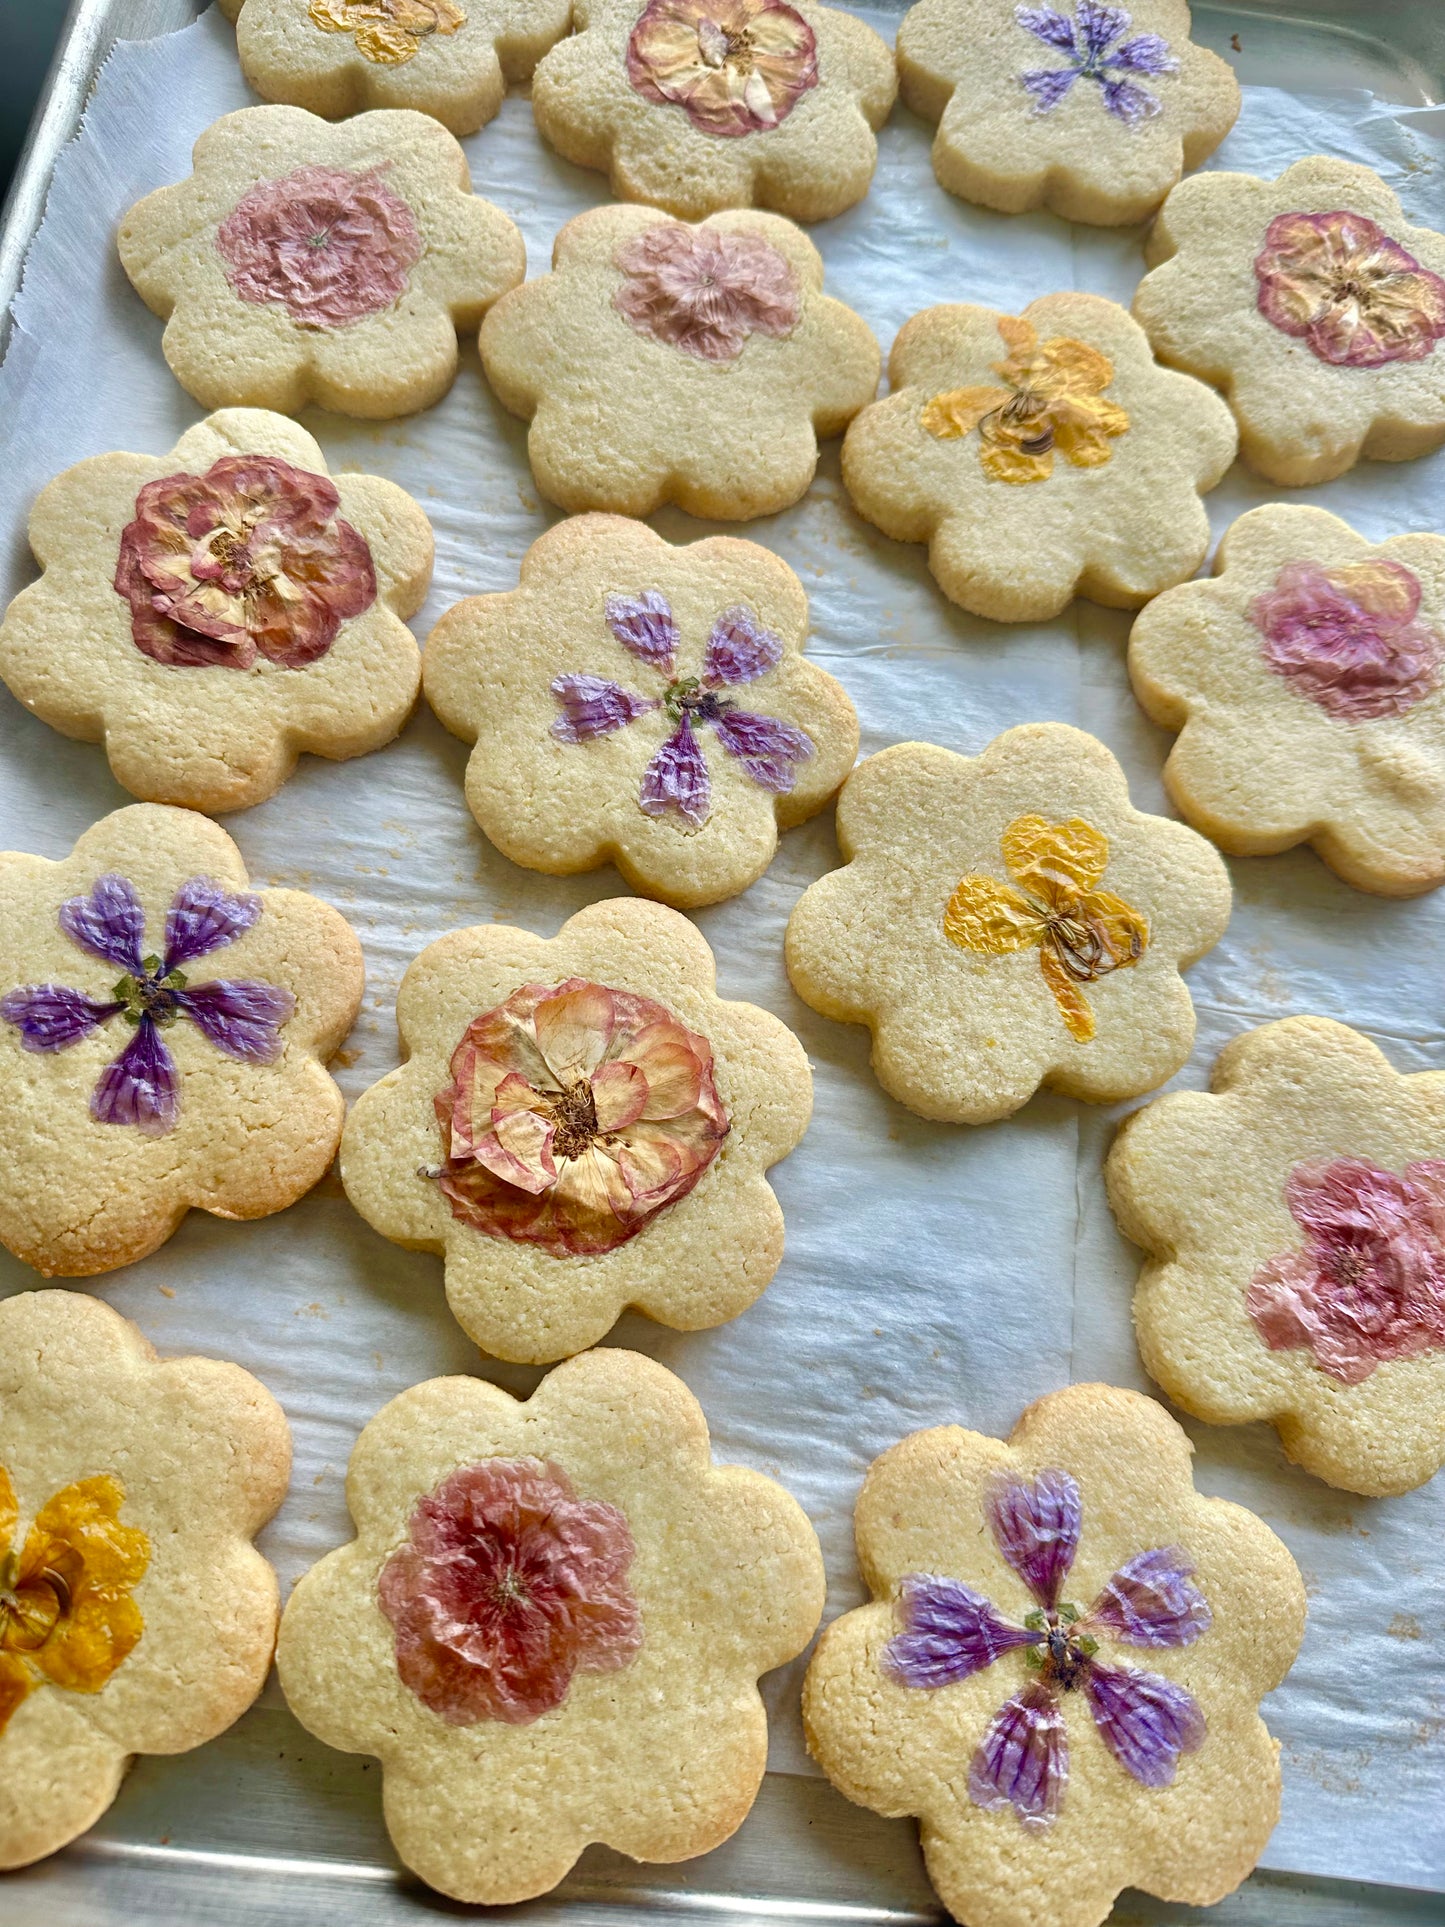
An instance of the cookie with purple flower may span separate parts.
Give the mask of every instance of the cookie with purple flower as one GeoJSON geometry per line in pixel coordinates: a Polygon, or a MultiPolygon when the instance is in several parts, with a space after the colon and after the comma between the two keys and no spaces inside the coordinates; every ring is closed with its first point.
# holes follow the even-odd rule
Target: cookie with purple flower
{"type": "Polygon", "coordinates": [[[1258,1714],[1259,1701],[1285,1677],[1304,1635],[1305,1587],[1289,1551],[1252,1512],[1194,1490],[1189,1438],[1160,1405],[1133,1392],[1078,1384],[1029,1406],[1006,1443],[951,1425],[912,1434],[872,1463],[854,1514],[859,1565],[873,1599],[826,1628],[808,1670],[802,1711],[811,1752],[849,1800],[891,1816],[917,1816],[928,1873],[950,1913],[979,1927],[1100,1927],[1125,1886],[1174,1902],[1208,1906],[1232,1891],[1254,1867],[1280,1813],[1279,1749],[1258,1714]]]}
{"type": "Polygon", "coordinates": [[[1228,133],[1240,111],[1240,89],[1228,62],[1190,40],[1190,10],[1183,0],[1131,0],[1128,8],[1087,0],[1059,0],[1058,5],[1016,4],[1016,0],[918,0],[898,27],[897,50],[901,91],[907,106],[938,126],[932,161],[940,185],[964,199],[1011,214],[1044,207],[1068,220],[1115,226],[1146,220],[1184,173],[1201,165],[1228,133]]]}
{"type": "Polygon", "coordinates": [[[190,178],[147,195],[122,218],[117,238],[123,267],[147,305],[167,323],[160,346],[178,382],[207,407],[248,406],[295,414],[309,403],[358,417],[389,418],[428,407],[448,391],[458,366],[458,333],[474,329],[493,302],[524,279],[525,254],[520,232],[504,212],[473,193],[467,160],[457,140],[427,114],[400,109],[364,113],[335,126],[296,106],[245,108],[216,120],[196,141],[190,178]]]}
{"type": "Polygon", "coordinates": [[[191,811],[141,803],[115,812],[91,827],[62,862],[14,852],[0,856],[0,1108],[0,1242],[46,1276],[87,1276],[132,1263],[165,1242],[191,1207],[236,1220],[268,1215],[293,1203],[323,1175],[339,1143],[344,1103],[325,1066],[355,1020],[364,981],[360,946],[344,919],[328,905],[296,889],[252,890],[237,847],[217,825],[191,811]]]}
{"type": "Polygon", "coordinates": [[[1239,423],[1241,454],[1263,477],[1277,484],[1300,486],[1331,480],[1362,460],[1402,461],[1428,454],[1445,443],[1445,234],[1408,223],[1397,195],[1368,167],[1318,154],[1296,162],[1275,180],[1214,171],[1180,185],[1169,196],[1146,243],[1150,271],[1137,288],[1132,308],[1161,360],[1218,386],[1239,423]]]}
{"type": "Polygon", "coordinates": [[[1215,1424],[1273,1421],[1289,1458],[1333,1485],[1374,1497],[1405,1492],[1427,1481],[1445,1462],[1445,1072],[1398,1073],[1373,1040],[1331,1019],[1296,1016],[1237,1036],[1217,1060],[1210,1090],[1170,1093],[1127,1120],[1111,1152],[1105,1175],[1120,1230],[1148,1254],[1135,1296],[1134,1317],[1144,1364],[1179,1406],[1215,1424]]]}
{"type": "Polygon", "coordinates": [[[597,515],[564,520],[531,546],[512,592],[468,598],[443,615],[427,642],[424,676],[428,700],[449,729],[476,744],[465,776],[468,803],[487,836],[514,862],[553,874],[568,874],[613,860],[633,887],[684,909],[714,902],[743,890],[764,872],[776,851],[779,832],[816,813],[836,791],[857,753],[858,720],[842,685],[802,656],[808,620],[806,595],[794,572],[769,551],[752,543],[720,537],[678,549],[635,520],[597,515]]]}

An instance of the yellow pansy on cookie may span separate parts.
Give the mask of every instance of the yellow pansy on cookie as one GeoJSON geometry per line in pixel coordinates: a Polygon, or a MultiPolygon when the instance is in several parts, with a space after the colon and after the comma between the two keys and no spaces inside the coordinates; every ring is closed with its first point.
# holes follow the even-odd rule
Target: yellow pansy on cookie
{"type": "Polygon", "coordinates": [[[710,1328],[739,1314],[761,1294],[782,1260],[783,1216],[763,1173],[799,1143],[811,1113],[811,1074],[798,1040],[766,1010],[717,998],[712,954],[697,929],[677,912],[635,899],[611,899],[576,913],[550,942],[499,924],[457,931],[426,948],[405,974],[396,1009],[406,1060],[353,1106],[341,1146],[341,1177],[353,1205],[388,1239],[444,1255],[448,1303],[464,1330],[490,1354],[522,1362],[547,1363],[597,1342],[629,1305],[676,1329],[710,1328]]]}
{"type": "Polygon", "coordinates": [[[1161,360],[1219,386],[1238,420],[1241,454],[1267,480],[1292,487],[1328,481],[1363,459],[1406,460],[1431,452],[1445,439],[1445,234],[1408,224],[1396,194],[1370,168],[1330,157],[1312,156],[1292,164],[1276,181],[1218,171],[1184,182],[1169,195],[1146,245],[1151,270],[1137,288],[1133,308],[1161,360]]]}
{"type": "Polygon", "coordinates": [[[876,391],[880,358],[876,340],[860,316],[823,293],[823,261],[810,240],[788,220],[761,212],[728,212],[692,226],[642,207],[606,206],[577,216],[558,232],[551,273],[502,297],[481,328],[480,349],[489,380],[506,408],[531,422],[527,451],[540,492],[567,511],[610,510],[642,518],[669,501],[698,516],[740,520],[781,510],[804,494],[816,470],[819,438],[838,434],[876,391]]]}
{"type": "Polygon", "coordinates": [[[1129,665],[1136,695],[1153,720],[1181,731],[1163,772],[1172,797],[1190,822],[1231,852],[1267,855],[1306,840],[1350,884],[1386,895],[1411,895],[1445,881],[1445,538],[1410,533],[1373,546],[1341,519],[1315,507],[1275,505],[1250,510],[1230,527],[1217,550],[1214,579],[1170,589],[1141,612],[1130,638],[1129,665]]]}
{"type": "Polygon", "coordinates": [[[456,139],[426,114],[399,110],[362,114],[336,127],[296,106],[243,108],[214,122],[194,144],[192,177],[149,194],[124,215],[118,237],[121,264],[148,306],[167,322],[161,345],[174,375],[207,407],[242,405],[295,414],[309,402],[357,417],[390,417],[428,407],[448,391],[457,370],[457,332],[475,328],[493,301],[524,279],[525,253],[519,229],[499,208],[473,194],[467,160],[456,139]]]}
{"type": "Polygon", "coordinates": [[[290,1436],[282,1411],[260,1383],[238,1367],[201,1358],[159,1359],[134,1325],[85,1294],[47,1290],[14,1295],[0,1307],[0,1869],[28,1865],[75,1839],[109,1808],[135,1754],[181,1754],[230,1726],[259,1694],[270,1664],[278,1614],[276,1575],[249,1542],[282,1501],[290,1472],[290,1436]]]}
{"type": "Polygon", "coordinates": [[[1122,1231],[1149,1254],[1135,1297],[1134,1318],[1145,1366],[1179,1405],[1214,1424],[1273,1421],[1289,1457],[1332,1485],[1374,1497],[1405,1492],[1431,1478],[1445,1461],[1445,1072],[1399,1074],[1372,1040],[1331,1019],[1297,1016],[1236,1037],[1218,1059],[1209,1092],[1174,1092],[1135,1114],[1120,1131],[1106,1167],[1109,1196],[1122,1231]]]}
{"type": "Polygon", "coordinates": [[[1198,1907],[1222,1900],[1254,1867],[1280,1814],[1279,1747],[1258,1715],[1259,1703],[1288,1673],[1304,1634],[1306,1598],[1300,1573],[1282,1542],[1249,1510],[1194,1490],[1189,1438],[1161,1406],[1135,1393],[1088,1383],[1057,1392],[1028,1407],[1006,1443],[951,1425],[914,1433],[872,1463],[854,1515],[859,1564],[873,1600],[827,1627],[809,1665],[802,1706],[810,1750],[847,1798],[888,1816],[916,1815],[929,1876],[952,1916],[985,1927],[1101,1927],[1124,1887],[1198,1907]]]}
{"type": "Polygon", "coordinates": [[[1230,887],[1221,859],[1194,831],[1132,808],[1123,772],[1104,744],[1069,726],[1052,723],[1011,728],[972,759],[926,743],[903,743],[863,761],[846,783],[837,808],[838,840],[846,864],[808,888],[789,919],[786,964],[798,995],[825,1016],[871,1026],[874,1070],[886,1090],[922,1117],[980,1124],[1012,1113],[1041,1085],[1092,1101],[1109,1101],[1153,1089],[1181,1067],[1193,1046],[1194,1008],[1179,972],[1216,943],[1229,919],[1230,887]]]}
{"type": "Polygon", "coordinates": [[[431,116],[457,136],[474,133],[497,114],[508,83],[528,80],[539,58],[568,31],[569,0],[220,0],[221,11],[236,24],[238,53],[245,78],[264,99],[298,106],[334,120],[368,109],[415,109],[431,116]]]}
{"type": "Polygon", "coordinates": [[[726,207],[768,206],[794,219],[818,220],[834,216],[863,198],[877,162],[875,133],[887,117],[897,90],[892,52],[873,30],[851,14],[808,0],[581,0],[574,8],[574,34],[557,45],[538,66],[532,97],[537,124],[546,138],[567,160],[610,173],[613,192],[623,199],[651,202],[682,218],[696,219],[726,207]]]}
{"type": "Polygon", "coordinates": [[[1117,303],[1072,292],[1042,297],[1017,317],[962,303],[938,306],[913,317],[900,331],[889,356],[890,395],[865,407],[849,428],[841,457],[845,486],[859,512],[895,540],[929,543],[929,566],[947,596],[972,612],[999,620],[1040,620],[1056,615],[1078,594],[1112,606],[1134,607],[1192,573],[1206,553],[1210,530],[1200,494],[1219,482],[1234,455],[1235,433],[1226,407],[1203,385],[1156,366],[1142,330],[1117,303]]]}

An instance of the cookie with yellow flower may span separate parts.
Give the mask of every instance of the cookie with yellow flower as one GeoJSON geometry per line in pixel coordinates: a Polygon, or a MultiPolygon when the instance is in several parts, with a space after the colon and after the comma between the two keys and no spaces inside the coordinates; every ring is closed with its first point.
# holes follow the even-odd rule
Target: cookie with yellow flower
{"type": "Polygon", "coordinates": [[[726,207],[767,206],[798,220],[822,220],[842,212],[866,194],[876,164],[876,131],[887,118],[897,90],[892,50],[870,27],[849,13],[808,0],[577,0],[573,33],[542,59],[531,95],[538,128],[563,158],[610,174],[612,190],[621,199],[646,201],[693,221],[726,207]]]}
{"type": "Polygon", "coordinates": [[[1238,420],[1242,455],[1267,480],[1292,487],[1328,481],[1363,459],[1401,461],[1427,454],[1445,443],[1445,234],[1407,222],[1398,196],[1368,167],[1331,157],[1311,155],[1272,181],[1237,173],[1211,172],[1181,184],[1169,196],[1147,241],[1150,271],[1139,284],[1132,307],[1161,360],[1220,387],[1238,420]]]}
{"type": "Polygon", "coordinates": [[[844,787],[836,816],[844,867],[810,885],[791,915],[786,938],[787,968],[799,996],[826,1017],[871,1027],[874,1071],[889,1094],[929,1120],[979,1124],[1010,1115],[1041,1086],[1098,1103],[1153,1090],[1181,1068],[1192,1048],[1195,1012],[1180,972],[1218,942],[1229,918],[1231,892],[1223,862],[1211,845],[1184,825],[1134,809],[1120,765],[1100,741],[1068,725],[1046,723],[1011,728],[971,759],[923,742],[899,744],[860,763],[844,787]]]}
{"type": "Polygon", "coordinates": [[[1200,495],[1218,484],[1235,455],[1236,435],[1228,410],[1209,387],[1156,365],[1143,331],[1122,307],[1097,295],[1070,293],[1042,297],[1017,317],[966,304],[940,305],[913,316],[896,337],[889,359],[890,395],[865,407],[848,429],[841,458],[844,483],[857,510],[894,540],[928,543],[930,568],[947,597],[976,614],[1002,621],[1047,620],[1079,594],[1110,606],[1136,607],[1194,572],[1208,548],[1209,525],[1200,495]]]}
{"type": "Polygon", "coordinates": [[[290,1434],[284,1415],[265,1388],[238,1366],[200,1358],[159,1359],[136,1327],[97,1300],[78,1293],[44,1289],[0,1302],[0,1782],[0,1868],[22,1867],[60,1848],[90,1827],[111,1805],[134,1755],[188,1752],[231,1725],[259,1694],[271,1660],[278,1615],[276,1575],[250,1542],[281,1502],[290,1476],[290,1434]]]}

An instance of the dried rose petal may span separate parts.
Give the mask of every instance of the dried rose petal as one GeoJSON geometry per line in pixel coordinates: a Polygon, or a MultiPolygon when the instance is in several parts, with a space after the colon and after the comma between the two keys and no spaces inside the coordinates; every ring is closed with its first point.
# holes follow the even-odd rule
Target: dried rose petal
{"type": "Polygon", "coordinates": [[[1142,1785],[1159,1788],[1173,1782],[1180,1753],[1198,1750],[1207,1735],[1203,1712],[1189,1691],[1160,1675],[1127,1668],[1112,1668],[1095,1663],[1087,1670],[1083,1683],[1099,1734],[1117,1760],[1142,1785]]]}
{"type": "Polygon", "coordinates": [[[950,1684],[985,1668],[1005,1653],[1020,1646],[1037,1644],[1042,1635],[1007,1625],[989,1601],[960,1581],[933,1575],[910,1575],[903,1580],[899,1596],[899,1615],[905,1630],[892,1638],[885,1647],[881,1663],[884,1673],[900,1685],[931,1688],[950,1684]]]}
{"type": "Polygon", "coordinates": [[[987,1517],[1000,1553],[1045,1610],[1056,1607],[1063,1581],[1072,1565],[1081,1528],[1082,1504],[1078,1483],[1066,1472],[1047,1469],[1031,1479],[1009,1472],[998,1473],[987,1488],[987,1517]]]}
{"type": "Polygon", "coordinates": [[[790,335],[802,319],[802,296],[795,272],[783,254],[756,233],[664,222],[649,226],[617,249],[613,262],[624,278],[613,297],[613,305],[636,331],[703,361],[735,361],[752,333],[781,338],[790,335]]]}
{"type": "Polygon", "coordinates": [[[1271,220],[1254,264],[1259,312],[1275,327],[1291,337],[1302,338],[1319,360],[1340,367],[1375,368],[1396,361],[1419,361],[1428,356],[1445,333],[1445,279],[1429,271],[1372,220],[1348,209],[1314,214],[1287,211],[1271,220]]]}
{"type": "Polygon", "coordinates": [[[1407,567],[1390,561],[1367,562],[1329,570],[1311,561],[1286,564],[1272,587],[1249,605],[1248,616],[1263,637],[1262,654],[1268,667],[1332,716],[1351,723],[1404,715],[1439,686],[1445,639],[1417,617],[1422,596],[1419,581],[1407,567]]]}
{"type": "Polygon", "coordinates": [[[657,104],[681,106],[699,131],[731,139],[766,131],[785,120],[803,94],[818,84],[817,48],[813,31],[804,18],[783,0],[649,0],[630,32],[626,60],[630,84],[644,98],[657,104]]]}
{"type": "Polygon", "coordinates": [[[1068,1776],[1069,1755],[1063,1712],[1050,1688],[1034,1682],[1006,1701],[993,1718],[971,1762],[968,1789],[972,1803],[989,1811],[1011,1806],[1024,1826],[1039,1831],[1051,1825],[1060,1811],[1068,1776]]]}

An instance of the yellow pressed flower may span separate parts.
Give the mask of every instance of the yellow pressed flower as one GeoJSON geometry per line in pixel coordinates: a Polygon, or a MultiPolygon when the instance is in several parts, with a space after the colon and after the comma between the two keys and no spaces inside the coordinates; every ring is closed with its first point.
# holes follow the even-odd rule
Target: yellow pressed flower
{"type": "Polygon", "coordinates": [[[1096,888],[1108,863],[1108,838],[1081,818],[1054,825],[1036,814],[1015,818],[1001,838],[1004,861],[1017,889],[990,875],[970,874],[957,885],[944,914],[944,932],[962,950],[996,956],[1038,946],[1043,975],[1072,1037],[1086,1043],[1096,1035],[1095,1017],[1078,986],[1138,962],[1149,942],[1148,921],[1119,898],[1096,888]]]}
{"type": "Polygon", "coordinates": [[[327,32],[355,32],[357,52],[378,65],[401,65],[415,57],[422,39],[432,34],[451,35],[466,23],[465,8],[456,0],[310,0],[309,15],[314,25],[327,32]]]}

